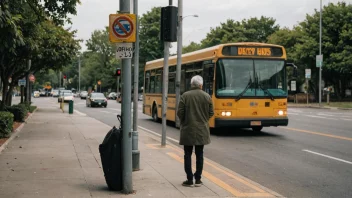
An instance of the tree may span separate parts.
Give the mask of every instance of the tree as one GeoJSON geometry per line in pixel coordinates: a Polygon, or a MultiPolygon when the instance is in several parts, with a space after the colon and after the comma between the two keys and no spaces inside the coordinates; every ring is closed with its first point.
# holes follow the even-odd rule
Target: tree
{"type": "Polygon", "coordinates": [[[279,30],[279,26],[275,24],[276,20],[272,18],[262,16],[260,19],[256,18],[245,19],[241,21],[235,21],[232,19],[228,19],[225,23],[221,23],[220,26],[214,27],[216,28],[211,28],[210,32],[207,34],[206,38],[201,41],[202,48],[214,46],[220,44],[231,42],[260,42],[265,43],[270,35],[279,30]]]}
{"type": "Polygon", "coordinates": [[[74,0],[62,2],[58,2],[53,0],[42,2],[38,0],[27,1],[13,0],[5,0],[0,2],[0,54],[0,70],[3,87],[3,99],[1,103],[0,109],[3,109],[5,104],[10,106],[11,102],[11,95],[12,89],[19,79],[22,78],[30,72],[36,72],[50,68],[60,67],[69,62],[73,54],[75,54],[79,47],[78,42],[74,38],[75,33],[65,29],[60,26],[68,19],[66,14],[75,14],[75,6],[78,0],[74,0]],[[27,68],[28,59],[32,59],[32,65],[31,70],[27,68]],[[12,78],[11,84],[6,80],[12,78]],[[6,89],[9,85],[10,89],[6,89]]]}
{"type": "MultiPolygon", "coordinates": [[[[324,55],[323,74],[322,72],[326,87],[329,84],[334,86],[338,98],[344,97],[344,91],[348,82],[352,80],[352,36],[352,4],[347,5],[345,2],[340,2],[336,4],[330,3],[326,6],[324,6],[322,13],[323,21],[322,54],[324,55]]],[[[301,62],[305,62],[312,70],[312,82],[314,82],[316,90],[318,88],[318,70],[315,66],[316,55],[319,54],[319,20],[320,14],[316,9],[313,15],[307,15],[305,20],[299,24],[303,32],[303,36],[300,43],[295,46],[297,57],[301,62]]],[[[317,91],[315,95],[319,95],[317,91]]]]}
{"type": "Polygon", "coordinates": [[[185,53],[192,52],[198,50],[202,49],[201,48],[201,45],[197,43],[193,42],[192,42],[187,46],[183,47],[182,51],[183,55],[185,53]]]}
{"type": "Polygon", "coordinates": [[[104,30],[95,30],[92,34],[90,39],[86,43],[87,47],[89,51],[85,52],[83,56],[82,69],[83,67],[82,73],[84,77],[83,85],[87,87],[96,85],[99,79],[102,83],[101,85],[103,89],[111,88],[114,89],[116,88],[116,78],[114,76],[116,69],[120,67],[119,62],[115,56],[116,48],[116,44],[110,43],[109,38],[109,31],[107,26],[104,30]]]}

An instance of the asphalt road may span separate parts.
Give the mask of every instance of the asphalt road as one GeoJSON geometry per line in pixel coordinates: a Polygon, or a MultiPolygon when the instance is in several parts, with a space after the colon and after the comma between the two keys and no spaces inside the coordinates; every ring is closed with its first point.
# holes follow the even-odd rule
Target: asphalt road
{"type": "MultiPolygon", "coordinates": [[[[205,156],[210,159],[262,185],[287,197],[297,197],[301,198],[312,197],[322,198],[327,197],[352,197],[352,121],[352,111],[303,108],[291,108],[289,112],[289,126],[264,128],[262,132],[256,133],[246,129],[230,129],[224,130],[211,137],[212,143],[205,148],[205,156]]],[[[86,108],[84,100],[75,99],[75,109],[99,120],[111,126],[118,125],[116,114],[120,114],[120,104],[110,99],[107,108],[86,108]]],[[[139,126],[146,128],[157,133],[161,134],[161,124],[153,122],[150,117],[142,114],[142,102],[139,102],[139,126]]],[[[167,136],[176,140],[179,140],[179,130],[173,127],[171,122],[167,129],[167,136]]],[[[57,99],[47,98],[34,99],[34,102],[49,103],[55,103],[57,99]]]]}

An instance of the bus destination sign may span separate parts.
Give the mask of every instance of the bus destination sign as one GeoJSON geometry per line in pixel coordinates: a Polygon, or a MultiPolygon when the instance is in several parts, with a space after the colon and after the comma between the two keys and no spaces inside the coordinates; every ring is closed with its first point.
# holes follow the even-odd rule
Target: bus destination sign
{"type": "Polygon", "coordinates": [[[222,51],[222,54],[226,56],[256,56],[275,57],[281,57],[283,54],[282,48],[276,47],[253,47],[231,46],[225,46],[222,51]]]}

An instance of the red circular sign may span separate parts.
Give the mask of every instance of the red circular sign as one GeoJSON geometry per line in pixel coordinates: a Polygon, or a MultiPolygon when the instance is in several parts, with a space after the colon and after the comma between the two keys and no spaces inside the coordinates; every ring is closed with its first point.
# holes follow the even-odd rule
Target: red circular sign
{"type": "Polygon", "coordinates": [[[129,18],[124,16],[120,16],[116,18],[113,23],[113,33],[119,38],[127,38],[131,36],[133,32],[134,29],[132,20],[129,18]],[[126,27],[125,28],[121,22],[122,21],[127,21],[129,25],[129,31],[126,27]],[[117,25],[122,32],[119,31],[118,33],[115,28],[117,25]]]}
{"type": "Polygon", "coordinates": [[[29,78],[30,81],[33,82],[35,81],[35,76],[34,75],[30,75],[29,78]]]}

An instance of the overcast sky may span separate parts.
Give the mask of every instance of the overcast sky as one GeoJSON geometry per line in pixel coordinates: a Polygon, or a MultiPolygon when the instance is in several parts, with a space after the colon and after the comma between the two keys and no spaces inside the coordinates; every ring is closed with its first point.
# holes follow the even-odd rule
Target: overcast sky
{"type": "MultiPolygon", "coordinates": [[[[292,27],[300,21],[304,20],[306,13],[312,14],[315,9],[319,9],[320,4],[320,0],[184,0],[183,16],[198,14],[198,18],[190,17],[184,18],[183,29],[183,45],[188,45],[191,41],[198,42],[204,38],[211,27],[217,26],[229,19],[240,20],[255,17],[265,16],[275,18],[278,24],[282,27],[292,27]]],[[[86,40],[90,38],[92,32],[97,29],[102,29],[109,24],[109,14],[112,14],[119,10],[119,0],[81,0],[81,4],[77,8],[77,15],[72,17],[73,29],[78,29],[77,38],[86,40]]],[[[161,6],[168,6],[168,0],[139,0],[139,14],[141,15],[152,9],[152,7],[161,6]]],[[[331,2],[336,3],[340,0],[323,0],[323,6],[331,2]]],[[[171,52],[176,53],[176,43],[174,43],[171,52]]],[[[81,44],[82,50],[86,50],[85,42],[81,44]]],[[[177,6],[177,0],[174,0],[172,5],[177,6]]],[[[345,2],[352,3],[352,0],[345,0],[345,2]]]]}

